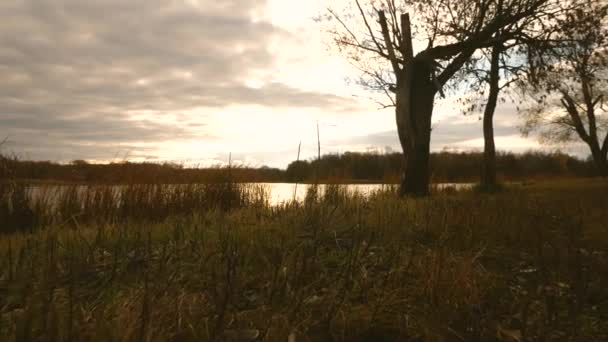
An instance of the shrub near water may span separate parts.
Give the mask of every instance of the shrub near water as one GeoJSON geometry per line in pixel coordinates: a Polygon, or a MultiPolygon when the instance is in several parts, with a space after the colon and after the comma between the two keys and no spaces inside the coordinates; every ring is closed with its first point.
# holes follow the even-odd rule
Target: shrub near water
{"type": "Polygon", "coordinates": [[[250,340],[285,341],[290,334],[298,341],[336,341],[401,340],[454,341],[496,340],[599,341],[608,338],[606,319],[608,304],[608,243],[606,227],[608,216],[607,186],[598,184],[591,187],[531,188],[511,190],[495,195],[460,193],[419,200],[400,200],[390,192],[380,192],[367,198],[336,189],[308,196],[306,203],[269,207],[264,205],[240,207],[226,212],[217,208],[171,217],[156,223],[118,222],[106,225],[82,225],[77,229],[48,228],[29,235],[13,235],[0,239],[0,335],[11,341],[35,340],[78,341],[242,341],[250,340]]]}

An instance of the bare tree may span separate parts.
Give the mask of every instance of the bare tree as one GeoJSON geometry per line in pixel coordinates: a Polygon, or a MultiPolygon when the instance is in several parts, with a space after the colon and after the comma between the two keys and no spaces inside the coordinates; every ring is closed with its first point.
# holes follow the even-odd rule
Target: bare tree
{"type": "Polygon", "coordinates": [[[527,44],[537,44],[551,39],[551,31],[547,24],[544,28],[541,32],[528,32],[507,43],[498,43],[489,48],[482,49],[481,53],[471,59],[462,69],[459,73],[459,79],[466,81],[468,91],[470,96],[462,98],[458,102],[465,105],[463,109],[464,114],[478,113],[481,109],[483,117],[483,130],[484,146],[483,163],[481,173],[481,185],[483,189],[492,190],[498,187],[496,160],[496,147],[494,137],[494,118],[498,102],[517,101],[516,92],[510,91],[512,85],[520,83],[525,79],[525,73],[528,69],[527,61],[524,54],[528,51],[527,44]]]}
{"type": "Polygon", "coordinates": [[[502,88],[509,85],[500,86],[501,74],[501,55],[506,49],[504,44],[498,43],[488,49],[489,69],[484,72],[485,76],[481,80],[488,85],[488,95],[483,114],[483,129],[484,145],[483,164],[481,176],[481,184],[484,189],[493,189],[497,187],[496,166],[496,148],[494,138],[494,134],[493,119],[499,98],[499,94],[502,88]]]}
{"type": "Polygon", "coordinates": [[[481,185],[483,189],[493,190],[498,186],[496,171],[496,147],[494,139],[494,125],[493,121],[496,109],[499,101],[506,102],[505,96],[501,94],[514,83],[518,81],[523,71],[524,65],[517,56],[520,51],[512,51],[521,44],[522,40],[518,39],[508,44],[498,43],[489,48],[482,49],[478,55],[473,57],[459,72],[458,76],[465,84],[460,86],[465,88],[468,95],[458,100],[457,103],[462,105],[463,114],[476,114],[482,111],[483,121],[483,130],[484,146],[483,163],[481,173],[481,185]]]}
{"type": "Polygon", "coordinates": [[[526,72],[536,67],[528,64],[529,60],[525,58],[539,46],[555,46],[571,40],[559,34],[564,20],[554,20],[560,18],[568,18],[568,14],[589,3],[581,2],[565,2],[561,10],[554,11],[554,15],[539,26],[543,29],[526,30],[507,43],[498,43],[490,48],[482,49],[482,53],[472,58],[463,68],[460,72],[460,79],[469,80],[469,89],[477,93],[478,97],[466,98],[462,102],[472,104],[464,109],[466,113],[477,112],[477,109],[483,107],[483,126],[484,148],[483,162],[481,176],[481,185],[483,189],[492,190],[498,186],[496,171],[496,148],[494,140],[493,120],[498,102],[506,102],[508,97],[513,103],[517,100],[516,92],[510,90],[514,84],[526,85],[526,72]],[[488,95],[484,97],[486,90],[488,95]]]}
{"type": "Polygon", "coordinates": [[[527,32],[542,29],[543,23],[559,12],[559,0],[403,0],[399,4],[394,0],[370,0],[364,6],[360,0],[354,0],[352,11],[330,10],[331,17],[339,23],[334,33],[335,41],[342,51],[364,74],[363,84],[387,94],[395,107],[398,136],[406,159],[406,166],[400,190],[402,195],[427,195],[429,190],[429,164],[431,129],[431,121],[436,93],[444,94],[442,89],[474,54],[478,50],[506,43],[527,32]],[[414,39],[428,42],[427,46],[418,53],[414,53],[414,39]]]}
{"type": "Polygon", "coordinates": [[[572,13],[564,20],[560,22],[560,42],[556,44],[542,45],[530,51],[531,68],[528,79],[529,83],[524,86],[525,94],[535,102],[524,111],[526,121],[523,131],[525,135],[538,130],[542,141],[560,142],[580,140],[589,147],[598,175],[608,176],[608,115],[604,106],[604,98],[608,93],[608,5],[604,2],[587,0],[585,6],[572,13]]]}

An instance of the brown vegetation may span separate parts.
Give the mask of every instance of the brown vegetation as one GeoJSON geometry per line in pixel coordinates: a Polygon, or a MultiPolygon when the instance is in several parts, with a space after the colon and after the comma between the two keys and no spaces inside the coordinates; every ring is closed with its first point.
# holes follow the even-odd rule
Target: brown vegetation
{"type": "Polygon", "coordinates": [[[250,206],[224,211],[204,208],[155,222],[132,220],[101,224],[52,224],[31,234],[16,234],[0,238],[0,334],[8,341],[254,341],[285,341],[290,334],[300,341],[434,340],[439,341],[514,340],[529,341],[598,341],[608,338],[606,321],[608,269],[606,227],[608,220],[607,183],[573,181],[568,184],[529,186],[491,195],[469,193],[439,194],[427,200],[399,200],[395,191],[381,192],[366,198],[348,194],[337,185],[320,197],[312,191],[305,203],[274,207],[250,206]]]}

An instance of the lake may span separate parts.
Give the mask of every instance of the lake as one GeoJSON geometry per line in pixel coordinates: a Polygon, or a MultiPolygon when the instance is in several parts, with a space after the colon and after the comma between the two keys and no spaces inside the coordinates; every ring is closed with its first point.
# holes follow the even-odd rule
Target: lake
{"type": "MultiPolygon", "coordinates": [[[[295,197],[298,201],[302,201],[304,198],[308,189],[312,185],[306,184],[280,183],[257,183],[268,189],[271,205],[275,205],[284,202],[294,200],[294,191],[296,192],[295,197]]],[[[365,195],[375,191],[381,190],[391,186],[396,186],[398,185],[386,184],[344,184],[348,192],[356,192],[360,194],[365,195]]],[[[471,183],[440,183],[432,185],[439,189],[453,188],[459,190],[469,189],[474,185],[471,183]]],[[[323,191],[324,186],[322,183],[320,191],[323,191]]]]}
{"type": "MultiPolygon", "coordinates": [[[[263,187],[266,191],[271,205],[277,205],[281,203],[292,201],[294,198],[298,201],[302,201],[311,185],[307,184],[281,183],[251,183],[254,185],[263,187]]],[[[36,197],[42,195],[50,199],[61,194],[63,189],[68,189],[68,186],[58,185],[47,185],[39,186],[37,185],[29,187],[29,192],[31,196],[36,197]]],[[[386,184],[345,184],[343,185],[349,193],[358,193],[364,196],[372,192],[398,185],[386,184]]],[[[439,183],[432,186],[438,189],[452,188],[457,189],[467,189],[472,187],[473,183],[439,183]]],[[[321,183],[320,188],[321,193],[324,191],[325,185],[321,183]]],[[[87,186],[83,185],[82,190],[84,191],[87,186]]],[[[120,185],[115,186],[118,189],[120,185]]]]}

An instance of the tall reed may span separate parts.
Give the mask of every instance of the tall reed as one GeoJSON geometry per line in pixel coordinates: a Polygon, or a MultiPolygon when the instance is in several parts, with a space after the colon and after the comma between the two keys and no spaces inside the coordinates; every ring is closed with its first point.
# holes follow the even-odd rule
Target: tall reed
{"type": "Polygon", "coordinates": [[[211,209],[226,211],[252,206],[265,207],[268,203],[268,191],[262,186],[227,181],[219,183],[175,185],[143,184],[117,185],[76,185],[28,187],[22,184],[10,183],[0,183],[0,212],[5,232],[25,230],[52,225],[75,225],[87,223],[110,224],[132,220],[138,221],[157,222],[168,217],[207,211],[211,209]]]}

